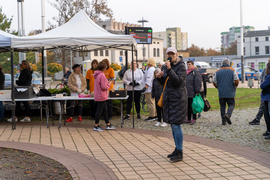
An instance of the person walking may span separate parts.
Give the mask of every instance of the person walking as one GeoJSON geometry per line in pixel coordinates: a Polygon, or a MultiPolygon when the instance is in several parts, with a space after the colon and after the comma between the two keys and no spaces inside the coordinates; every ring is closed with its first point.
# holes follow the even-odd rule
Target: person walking
{"type": "Polygon", "coordinates": [[[226,123],[231,124],[232,124],[231,119],[230,119],[235,106],[235,99],[236,89],[239,83],[238,75],[237,75],[235,70],[234,69],[230,67],[230,60],[226,58],[224,59],[223,59],[221,68],[216,72],[213,78],[213,85],[218,89],[219,97],[220,109],[222,121],[222,125],[226,125],[226,123]],[[225,112],[226,108],[226,103],[228,107],[226,114],[225,112]]]}
{"type": "Polygon", "coordinates": [[[183,135],[181,125],[186,119],[188,99],[187,100],[186,77],[186,71],[185,64],[182,58],[177,57],[177,50],[173,47],[171,47],[166,50],[166,56],[170,57],[172,58],[171,62],[166,60],[165,64],[166,68],[166,73],[165,70],[160,71],[157,75],[159,82],[164,86],[167,77],[169,77],[165,88],[163,94],[163,102],[164,122],[171,124],[172,132],[175,144],[175,149],[172,153],[167,156],[167,158],[170,158],[170,161],[173,162],[181,161],[183,158],[183,135]]]}
{"type": "Polygon", "coordinates": [[[155,60],[153,58],[149,58],[147,62],[147,67],[148,67],[146,71],[145,70],[144,79],[144,88],[142,89],[142,93],[143,91],[145,95],[145,99],[148,107],[149,113],[149,117],[144,121],[155,121],[156,119],[156,112],[155,103],[155,99],[152,98],[151,94],[152,90],[152,86],[154,77],[154,73],[156,64],[155,60]]]}
{"type": "MultiPolygon", "coordinates": [[[[92,67],[87,71],[86,76],[87,88],[88,94],[90,94],[94,93],[94,81],[95,79],[93,75],[94,75],[94,73],[97,69],[98,62],[95,58],[91,63],[91,65],[92,67]]],[[[93,119],[95,119],[96,106],[96,102],[94,100],[90,100],[89,102],[90,106],[90,117],[93,119]]]]}
{"type": "Polygon", "coordinates": [[[156,68],[154,72],[154,77],[155,77],[153,81],[152,90],[152,94],[151,94],[153,99],[155,99],[155,103],[157,115],[158,121],[155,125],[155,126],[159,127],[157,126],[165,127],[168,125],[166,124],[168,123],[164,122],[164,117],[163,108],[158,106],[159,105],[157,105],[163,91],[163,89],[161,85],[158,81],[158,79],[157,74],[161,71],[160,68],[156,68]]]}
{"type": "MultiPolygon", "coordinates": [[[[251,125],[260,125],[260,120],[262,117],[264,113],[264,101],[261,100],[261,103],[257,114],[255,119],[248,123],[251,125]]],[[[263,69],[261,76],[260,75],[261,85],[264,81],[266,76],[266,69],[267,68],[263,69]]],[[[270,61],[270,56],[268,59],[268,64],[270,61]]]]}
{"type": "Polygon", "coordinates": [[[260,87],[262,90],[261,96],[261,100],[264,101],[264,116],[266,124],[267,131],[262,135],[265,136],[265,139],[270,139],[270,116],[269,112],[270,108],[270,62],[268,62],[266,69],[266,76],[264,81],[260,86],[260,87]]]}
{"type": "Polygon", "coordinates": [[[132,106],[133,96],[133,85],[134,87],[134,98],[137,115],[137,119],[141,119],[140,110],[141,109],[140,102],[141,93],[143,82],[143,72],[139,69],[137,69],[137,65],[136,61],[132,61],[134,62],[131,62],[131,67],[132,65],[133,69],[132,68],[126,71],[123,78],[123,81],[126,85],[127,92],[129,97],[128,96],[127,102],[126,113],[127,113],[124,119],[129,119],[132,106]],[[132,81],[132,69],[134,73],[134,81],[132,81]]]}
{"type": "Polygon", "coordinates": [[[200,91],[202,87],[202,78],[201,74],[196,67],[195,65],[194,67],[194,61],[190,60],[188,61],[187,62],[187,76],[186,83],[188,95],[188,116],[187,123],[189,123],[192,125],[196,123],[197,115],[193,113],[192,107],[193,99],[195,96],[200,94],[200,91]],[[192,119],[191,121],[191,117],[192,115],[192,119]]]}
{"type": "Polygon", "coordinates": [[[108,80],[105,76],[104,72],[106,71],[107,67],[107,63],[103,61],[102,61],[98,63],[97,69],[94,74],[95,81],[94,88],[94,98],[97,103],[97,110],[95,116],[95,120],[94,131],[103,131],[103,128],[100,127],[99,122],[100,116],[102,115],[106,123],[106,129],[108,130],[112,130],[116,128],[109,122],[109,121],[107,109],[107,105],[106,103],[108,99],[108,93],[112,83],[113,83],[113,80],[111,79],[108,80]]]}
{"type": "MultiPolygon", "coordinates": [[[[20,66],[21,70],[20,75],[18,80],[16,80],[16,84],[19,86],[29,86],[31,85],[32,77],[33,70],[28,61],[24,60],[23,60],[20,66]]],[[[31,121],[30,116],[30,108],[28,102],[29,101],[16,101],[15,119],[15,123],[16,122],[18,121],[18,116],[20,115],[21,111],[21,103],[23,103],[25,108],[24,115],[25,113],[25,117],[19,121],[21,122],[29,122],[31,121]]],[[[12,118],[11,118],[6,121],[11,122],[12,122],[12,118]]]]}
{"type": "MultiPolygon", "coordinates": [[[[4,90],[5,79],[5,75],[2,70],[1,63],[0,66],[0,90],[4,90]]],[[[4,108],[3,103],[4,102],[0,101],[0,121],[4,121],[4,108]]]]}
{"type": "MultiPolygon", "coordinates": [[[[72,67],[73,71],[68,78],[68,86],[70,90],[71,96],[77,96],[82,93],[83,93],[86,88],[86,81],[84,77],[81,73],[81,66],[80,64],[76,64],[72,67]]],[[[70,103],[70,117],[65,121],[68,122],[72,122],[73,120],[74,110],[76,102],[76,100],[71,100],[70,103]]],[[[82,117],[82,112],[83,100],[78,100],[78,121],[83,121],[81,115],[82,117]]]]}

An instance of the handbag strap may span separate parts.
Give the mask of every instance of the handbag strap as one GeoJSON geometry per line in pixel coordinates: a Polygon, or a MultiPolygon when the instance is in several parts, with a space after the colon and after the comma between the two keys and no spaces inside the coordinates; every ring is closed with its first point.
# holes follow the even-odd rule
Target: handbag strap
{"type": "Polygon", "coordinates": [[[164,92],[167,82],[169,78],[169,75],[166,79],[163,89],[163,93],[164,92]]]}

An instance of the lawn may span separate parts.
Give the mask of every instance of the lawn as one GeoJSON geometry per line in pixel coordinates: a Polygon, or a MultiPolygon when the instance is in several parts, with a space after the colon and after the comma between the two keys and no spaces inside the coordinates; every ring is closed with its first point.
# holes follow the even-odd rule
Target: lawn
{"type": "MultiPolygon", "coordinates": [[[[260,97],[261,89],[257,89],[253,88],[252,89],[248,88],[237,88],[236,92],[235,103],[236,103],[235,108],[244,108],[259,107],[260,105],[260,97]]],[[[220,108],[219,103],[218,94],[218,90],[215,88],[208,88],[207,91],[207,99],[209,100],[212,109],[218,109],[220,108]]]]}

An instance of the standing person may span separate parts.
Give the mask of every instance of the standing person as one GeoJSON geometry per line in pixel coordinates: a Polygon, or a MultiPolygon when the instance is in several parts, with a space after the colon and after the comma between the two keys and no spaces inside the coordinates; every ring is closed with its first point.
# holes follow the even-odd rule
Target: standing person
{"type": "Polygon", "coordinates": [[[193,113],[192,106],[193,98],[200,93],[202,82],[202,78],[201,74],[196,67],[195,65],[194,67],[194,61],[190,60],[188,61],[187,62],[187,76],[186,83],[188,95],[188,116],[187,123],[190,123],[191,125],[196,123],[197,115],[193,113]],[[192,119],[191,121],[191,117],[192,115],[192,119]]]}
{"type": "MultiPolygon", "coordinates": [[[[255,119],[248,123],[251,125],[260,125],[260,120],[262,117],[264,113],[264,101],[261,100],[261,103],[257,114],[255,119]]],[[[266,76],[266,69],[267,68],[263,69],[260,79],[261,81],[261,85],[264,81],[266,76]]],[[[270,61],[270,56],[268,59],[268,64],[270,61]]]]}
{"type": "MultiPolygon", "coordinates": [[[[114,69],[110,67],[110,64],[108,59],[102,59],[104,60],[101,60],[105,62],[107,67],[104,73],[106,78],[112,82],[110,86],[109,91],[113,91],[114,89],[114,82],[115,84],[114,77],[115,79],[114,69]]],[[[108,117],[110,119],[112,119],[113,114],[112,107],[112,100],[107,100],[108,117]]]]}
{"type": "Polygon", "coordinates": [[[270,113],[269,115],[270,109],[270,62],[268,62],[266,69],[266,76],[265,80],[260,86],[260,87],[262,90],[261,96],[261,100],[264,101],[264,116],[266,124],[267,130],[263,135],[264,137],[265,135],[265,139],[270,139],[270,113]]]}
{"type": "MultiPolygon", "coordinates": [[[[88,94],[90,94],[94,93],[94,81],[95,79],[93,75],[94,75],[94,73],[97,69],[98,62],[95,58],[91,63],[92,68],[88,70],[86,74],[86,78],[88,94]]],[[[90,100],[89,102],[91,110],[90,108],[90,115],[92,119],[95,119],[96,105],[95,101],[94,100],[90,100]]]]}
{"type": "Polygon", "coordinates": [[[167,156],[171,162],[175,162],[183,160],[183,135],[181,127],[181,124],[185,121],[187,112],[187,105],[188,103],[186,85],[186,71],[185,64],[182,58],[178,58],[176,49],[173,47],[171,47],[166,50],[166,56],[172,58],[171,62],[167,60],[165,63],[166,69],[166,73],[164,73],[165,70],[163,70],[157,74],[157,76],[163,87],[168,76],[169,77],[165,89],[163,93],[163,106],[164,118],[165,122],[171,124],[172,132],[175,144],[175,149],[172,153],[167,156]]]}
{"type": "Polygon", "coordinates": [[[71,72],[67,66],[65,69],[65,73],[62,79],[63,83],[66,85],[67,85],[68,79],[71,73],[71,72]]]}
{"type": "MultiPolygon", "coordinates": [[[[4,90],[5,76],[2,70],[1,63],[0,65],[0,90],[4,90]]],[[[3,121],[4,119],[4,110],[3,103],[4,102],[0,101],[0,120],[3,121]]]]}
{"type": "Polygon", "coordinates": [[[94,90],[94,98],[97,103],[97,109],[95,117],[95,120],[94,131],[103,131],[99,124],[99,120],[102,113],[102,115],[106,123],[106,129],[109,130],[115,129],[115,128],[109,121],[107,109],[107,105],[106,103],[108,99],[108,93],[112,83],[113,83],[113,80],[111,79],[108,80],[105,76],[104,72],[106,71],[107,67],[107,63],[103,61],[102,61],[98,63],[97,69],[94,74],[95,81],[94,90]]]}
{"type": "Polygon", "coordinates": [[[126,113],[127,113],[124,119],[129,119],[132,106],[133,96],[133,84],[134,86],[134,98],[137,115],[137,119],[141,119],[140,112],[141,107],[140,106],[140,99],[143,82],[143,72],[139,69],[137,69],[137,65],[136,61],[132,61],[131,64],[133,68],[134,76],[134,83],[132,80],[132,68],[126,71],[123,78],[123,81],[126,85],[127,92],[129,97],[128,96],[127,102],[126,113]]]}
{"type": "Polygon", "coordinates": [[[156,68],[154,72],[154,77],[155,77],[153,81],[152,90],[152,98],[156,99],[155,100],[155,103],[157,115],[158,121],[155,125],[156,126],[166,127],[167,125],[166,121],[165,123],[164,121],[164,117],[163,108],[158,106],[159,105],[157,105],[161,95],[163,91],[162,85],[158,82],[157,74],[161,71],[159,68],[156,68]],[[163,124],[161,120],[161,118],[163,120],[163,124]]]}
{"type": "Polygon", "coordinates": [[[220,112],[221,110],[222,125],[226,125],[226,123],[231,124],[232,124],[231,119],[230,119],[235,106],[235,99],[236,89],[239,83],[238,75],[237,75],[235,70],[234,69],[230,67],[230,60],[226,58],[224,59],[223,59],[221,68],[215,73],[213,80],[213,84],[218,90],[219,94],[220,112]],[[228,106],[227,113],[225,113],[226,107],[226,103],[228,106]]]}
{"type": "Polygon", "coordinates": [[[142,90],[145,94],[145,99],[148,107],[149,113],[149,117],[144,121],[155,121],[156,119],[156,112],[155,103],[155,99],[152,98],[151,94],[152,90],[152,86],[154,77],[154,73],[156,64],[155,60],[153,58],[149,58],[147,62],[147,70],[145,71],[144,78],[144,84],[145,84],[143,89],[142,90]]]}
{"type": "MultiPolygon", "coordinates": [[[[19,78],[16,82],[17,85],[20,86],[30,86],[31,84],[32,76],[32,72],[33,74],[32,68],[27,60],[23,60],[20,66],[21,70],[19,78]]],[[[19,122],[29,122],[31,121],[30,116],[30,109],[29,105],[27,101],[16,101],[15,119],[15,122],[19,121],[18,120],[18,116],[20,115],[21,111],[21,103],[23,103],[25,108],[25,117],[19,122]]],[[[6,121],[11,122],[12,122],[12,118],[11,118],[6,121]]]]}
{"type": "MultiPolygon", "coordinates": [[[[86,88],[86,81],[84,77],[81,73],[81,65],[77,64],[76,64],[72,67],[73,71],[73,74],[72,72],[68,79],[68,86],[70,90],[71,96],[77,96],[82,93],[83,93],[86,88]]],[[[70,117],[65,121],[68,122],[72,122],[73,120],[74,110],[76,102],[76,100],[71,100],[70,103],[70,117]]],[[[82,112],[83,100],[78,100],[78,121],[82,121],[82,112]]]]}

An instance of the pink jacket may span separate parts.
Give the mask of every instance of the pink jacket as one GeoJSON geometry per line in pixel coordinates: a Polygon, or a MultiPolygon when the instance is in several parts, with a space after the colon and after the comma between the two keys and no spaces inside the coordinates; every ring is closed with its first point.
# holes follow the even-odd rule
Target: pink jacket
{"type": "Polygon", "coordinates": [[[104,73],[102,71],[96,70],[93,76],[94,76],[95,80],[94,87],[94,97],[95,101],[106,101],[108,98],[108,91],[110,87],[110,84],[108,82],[107,78],[106,78],[104,73]]]}

